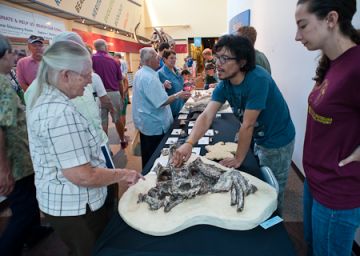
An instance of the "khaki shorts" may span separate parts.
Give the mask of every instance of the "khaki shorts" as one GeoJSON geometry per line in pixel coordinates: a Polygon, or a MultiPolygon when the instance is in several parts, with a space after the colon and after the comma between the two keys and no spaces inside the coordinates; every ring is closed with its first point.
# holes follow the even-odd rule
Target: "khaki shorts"
{"type": "MultiPolygon", "coordinates": [[[[114,109],[114,113],[111,113],[112,121],[113,123],[117,123],[120,119],[121,114],[123,109],[123,104],[120,93],[119,91],[109,91],[111,92],[107,92],[107,94],[109,97],[112,103],[114,109]]],[[[108,124],[108,122],[109,110],[106,108],[101,108],[101,114],[102,124],[108,124]]]]}

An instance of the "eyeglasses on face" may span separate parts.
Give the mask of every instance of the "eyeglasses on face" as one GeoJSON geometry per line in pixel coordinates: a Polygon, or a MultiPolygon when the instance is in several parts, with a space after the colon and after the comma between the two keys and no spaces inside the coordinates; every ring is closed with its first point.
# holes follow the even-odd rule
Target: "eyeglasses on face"
{"type": "Polygon", "coordinates": [[[80,73],[75,71],[69,70],[69,72],[76,75],[81,77],[86,80],[87,80],[91,79],[92,75],[92,72],[84,73],[80,73]]]}
{"type": "Polygon", "coordinates": [[[228,62],[230,60],[234,60],[238,59],[234,57],[230,57],[225,55],[220,55],[222,56],[215,55],[216,61],[217,62],[218,62],[223,65],[224,64],[228,62]]]}

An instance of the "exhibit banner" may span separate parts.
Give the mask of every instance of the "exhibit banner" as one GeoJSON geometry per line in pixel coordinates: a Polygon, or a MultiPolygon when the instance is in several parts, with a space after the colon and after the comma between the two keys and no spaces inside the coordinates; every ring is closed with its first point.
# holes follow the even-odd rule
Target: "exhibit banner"
{"type": "Polygon", "coordinates": [[[31,35],[36,35],[44,37],[47,40],[51,40],[55,36],[61,32],[65,30],[65,24],[57,20],[52,19],[48,17],[18,9],[14,8],[1,4],[0,5],[0,33],[6,36],[12,37],[25,38],[29,37],[31,35]]]}
{"type": "MultiPolygon", "coordinates": [[[[132,33],[136,25],[140,22],[143,11],[143,0],[79,0],[73,1],[67,0],[38,0],[35,2],[39,2],[47,6],[55,8],[62,11],[77,15],[81,18],[92,20],[113,27],[132,33]]],[[[86,20],[84,22],[86,25],[86,20]]]]}

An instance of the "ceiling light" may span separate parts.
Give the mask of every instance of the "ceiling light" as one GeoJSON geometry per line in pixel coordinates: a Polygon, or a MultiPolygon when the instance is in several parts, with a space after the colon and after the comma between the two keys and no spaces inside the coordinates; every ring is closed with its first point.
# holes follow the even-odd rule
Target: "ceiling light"
{"type": "Polygon", "coordinates": [[[85,19],[83,18],[81,22],[83,25],[85,23],[85,19]]]}

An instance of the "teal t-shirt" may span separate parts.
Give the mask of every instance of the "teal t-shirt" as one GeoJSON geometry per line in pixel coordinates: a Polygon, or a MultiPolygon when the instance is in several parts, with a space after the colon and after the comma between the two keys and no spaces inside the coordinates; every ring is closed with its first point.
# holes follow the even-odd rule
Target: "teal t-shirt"
{"type": "Polygon", "coordinates": [[[253,136],[256,144],[269,148],[276,148],[284,146],[291,142],[295,136],[295,129],[291,119],[288,107],[281,93],[276,84],[268,72],[260,66],[256,66],[256,68],[248,72],[242,82],[237,85],[232,85],[229,80],[222,80],[215,89],[212,96],[212,100],[223,103],[227,100],[232,108],[234,114],[242,123],[243,114],[246,109],[251,110],[259,110],[261,111],[257,121],[253,136]]]}

